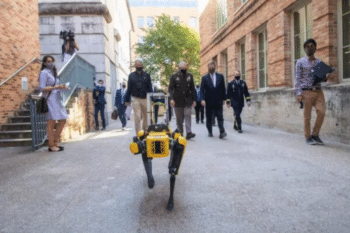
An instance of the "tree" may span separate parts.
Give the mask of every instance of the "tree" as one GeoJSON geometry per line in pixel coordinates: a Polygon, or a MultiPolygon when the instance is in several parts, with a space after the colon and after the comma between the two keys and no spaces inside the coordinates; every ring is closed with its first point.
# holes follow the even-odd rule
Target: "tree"
{"type": "Polygon", "coordinates": [[[138,43],[136,47],[136,52],[144,61],[144,67],[146,71],[150,73],[153,81],[160,81],[161,85],[166,86],[169,84],[170,76],[172,74],[178,69],[179,62],[186,61],[188,65],[188,71],[193,74],[195,82],[200,82],[200,74],[199,70],[200,64],[199,50],[200,52],[199,34],[187,27],[175,22],[168,15],[161,15],[156,21],[155,25],[151,28],[147,30],[143,29],[146,33],[142,43],[138,43]]]}

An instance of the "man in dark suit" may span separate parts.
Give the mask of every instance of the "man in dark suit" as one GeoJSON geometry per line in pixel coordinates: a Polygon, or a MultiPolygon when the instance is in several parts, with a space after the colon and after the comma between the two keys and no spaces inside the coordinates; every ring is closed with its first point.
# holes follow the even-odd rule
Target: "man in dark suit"
{"type": "Polygon", "coordinates": [[[99,130],[98,113],[99,111],[101,116],[102,122],[102,130],[105,130],[106,128],[105,113],[105,106],[106,102],[105,97],[105,89],[106,89],[103,85],[103,80],[99,80],[95,87],[93,91],[93,97],[95,109],[95,120],[96,130],[99,130]]]}
{"type": "Polygon", "coordinates": [[[123,83],[122,86],[122,88],[117,90],[116,92],[115,101],[115,106],[118,110],[118,114],[122,124],[122,130],[124,130],[127,122],[125,114],[126,109],[125,100],[125,96],[127,91],[126,87],[126,83],[123,83]]]}
{"type": "Polygon", "coordinates": [[[204,108],[201,104],[202,98],[200,91],[200,86],[198,83],[196,86],[196,103],[197,101],[195,109],[196,113],[196,123],[198,124],[201,119],[201,123],[204,123],[204,108]]]}
{"type": "Polygon", "coordinates": [[[221,139],[227,136],[224,128],[223,109],[223,105],[225,104],[226,96],[226,91],[224,77],[222,74],[215,72],[216,68],[216,63],[212,60],[208,65],[208,69],[209,73],[202,77],[201,88],[201,94],[203,99],[202,102],[202,106],[206,107],[206,122],[209,137],[213,137],[212,130],[212,121],[213,113],[217,117],[218,125],[220,130],[220,134],[219,138],[221,139]]]}

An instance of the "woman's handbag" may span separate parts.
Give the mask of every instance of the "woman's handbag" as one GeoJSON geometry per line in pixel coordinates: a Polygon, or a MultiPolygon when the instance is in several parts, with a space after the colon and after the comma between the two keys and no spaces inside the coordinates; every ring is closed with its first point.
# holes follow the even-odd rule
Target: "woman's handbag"
{"type": "MultiPolygon", "coordinates": [[[[47,97],[48,98],[46,98],[42,96],[37,102],[36,107],[36,112],[39,113],[47,113],[49,111],[48,107],[47,100],[51,94],[52,91],[50,91],[50,92],[47,97]]],[[[56,83],[56,78],[55,80],[55,84],[52,86],[54,87],[56,83]]]]}
{"type": "Polygon", "coordinates": [[[117,120],[118,118],[118,111],[119,110],[115,109],[114,110],[112,113],[111,117],[113,120],[117,120]]]}

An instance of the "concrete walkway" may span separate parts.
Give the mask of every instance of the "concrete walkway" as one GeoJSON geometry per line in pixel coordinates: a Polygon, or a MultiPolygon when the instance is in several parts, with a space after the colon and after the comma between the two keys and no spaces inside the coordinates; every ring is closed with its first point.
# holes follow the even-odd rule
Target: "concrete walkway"
{"type": "Polygon", "coordinates": [[[184,232],[260,232],[350,232],[350,146],[329,142],[324,146],[307,146],[302,136],[244,125],[244,134],[239,134],[234,131],[231,123],[225,123],[228,136],[224,141],[218,138],[218,128],[214,127],[214,138],[209,138],[204,124],[193,124],[193,131],[198,135],[189,142],[175,189],[175,208],[171,213],[165,209],[169,195],[169,178],[167,167],[169,158],[153,160],[153,173],[156,181],[154,189],[148,190],[146,177],[140,156],[134,156],[129,151],[129,145],[135,130],[121,131],[119,122],[109,127],[105,132],[91,133],[81,140],[66,143],[64,152],[48,153],[46,147],[34,153],[18,148],[0,149],[0,232],[119,232],[123,233],[138,232],[184,232]]]}

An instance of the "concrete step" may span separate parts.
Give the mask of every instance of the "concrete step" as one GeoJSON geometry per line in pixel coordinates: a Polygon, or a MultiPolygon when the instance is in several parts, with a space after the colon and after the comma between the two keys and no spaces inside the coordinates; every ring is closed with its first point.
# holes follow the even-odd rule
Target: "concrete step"
{"type": "Polygon", "coordinates": [[[26,122],[24,123],[9,123],[2,125],[2,131],[8,131],[25,130],[31,130],[31,124],[30,122],[26,122]]]}
{"type": "Polygon", "coordinates": [[[31,146],[32,144],[32,140],[31,138],[29,139],[0,139],[0,147],[12,147],[27,146],[31,146]]]}
{"type": "Polygon", "coordinates": [[[27,123],[31,121],[31,120],[30,116],[16,116],[8,118],[8,122],[11,123],[27,123]]]}
{"type": "Polygon", "coordinates": [[[32,135],[32,131],[30,130],[17,130],[15,131],[0,131],[0,139],[31,139],[32,135]]]}
{"type": "Polygon", "coordinates": [[[30,111],[28,110],[20,110],[15,112],[15,116],[29,116],[30,118],[30,111]]]}

